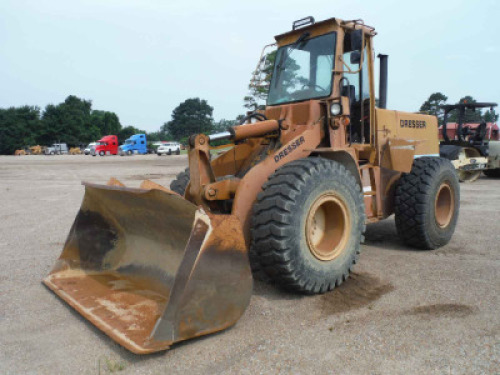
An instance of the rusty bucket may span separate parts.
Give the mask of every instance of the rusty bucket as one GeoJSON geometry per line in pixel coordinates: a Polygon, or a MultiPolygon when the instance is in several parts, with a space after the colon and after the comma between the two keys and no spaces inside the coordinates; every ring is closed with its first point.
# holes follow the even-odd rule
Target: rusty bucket
{"type": "Polygon", "coordinates": [[[85,195],[81,207],[73,224],[61,255],[53,269],[43,281],[50,289],[111,338],[134,353],[143,354],[164,350],[176,342],[222,330],[235,324],[248,306],[252,290],[252,277],[240,223],[234,216],[209,214],[173,192],[146,180],[139,189],[125,187],[115,179],[107,185],[85,184],[85,195]]]}

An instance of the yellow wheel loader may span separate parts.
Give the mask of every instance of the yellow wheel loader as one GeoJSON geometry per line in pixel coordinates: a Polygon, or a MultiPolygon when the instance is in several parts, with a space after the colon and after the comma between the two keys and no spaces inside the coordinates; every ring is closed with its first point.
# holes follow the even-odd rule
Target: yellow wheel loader
{"type": "Polygon", "coordinates": [[[189,140],[189,168],[178,176],[169,189],[146,180],[139,188],[129,188],[112,178],[106,186],[86,183],[83,202],[58,261],[44,282],[55,293],[113,339],[133,352],[141,354],[165,350],[176,342],[222,330],[236,323],[247,307],[252,293],[252,273],[290,291],[307,294],[324,293],[343,283],[358,260],[366,224],[379,221],[395,213],[397,230],[406,244],[422,249],[434,249],[446,244],[454,232],[459,210],[459,186],[456,173],[450,161],[439,157],[436,117],[385,109],[387,86],[387,56],[380,55],[380,92],[377,104],[375,95],[373,39],[377,32],[359,20],[347,21],[333,18],[318,22],[310,17],[295,22],[291,31],[275,37],[278,48],[265,111],[250,113],[243,123],[218,134],[191,136],[189,140]],[[231,139],[233,146],[216,157],[210,155],[211,143],[222,139],[231,139]]]}

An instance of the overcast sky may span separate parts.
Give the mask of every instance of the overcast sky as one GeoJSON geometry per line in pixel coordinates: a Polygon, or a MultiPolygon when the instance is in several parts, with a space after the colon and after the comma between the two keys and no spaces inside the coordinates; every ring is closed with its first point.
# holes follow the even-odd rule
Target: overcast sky
{"type": "Polygon", "coordinates": [[[468,94],[482,101],[500,101],[500,43],[498,39],[498,23],[500,12],[500,0],[403,1],[399,0],[254,1],[86,0],[32,0],[0,0],[0,107],[57,104],[71,94],[92,100],[93,108],[117,112],[122,124],[153,131],[169,120],[172,110],[181,102],[190,97],[201,97],[214,107],[214,119],[232,119],[244,112],[242,100],[263,46],[273,41],[273,36],[289,30],[294,20],[310,15],[319,20],[334,17],[345,19],[362,18],[368,24],[376,27],[378,35],[375,39],[376,53],[389,53],[389,77],[388,108],[415,112],[432,92],[443,91],[451,103],[468,94]]]}

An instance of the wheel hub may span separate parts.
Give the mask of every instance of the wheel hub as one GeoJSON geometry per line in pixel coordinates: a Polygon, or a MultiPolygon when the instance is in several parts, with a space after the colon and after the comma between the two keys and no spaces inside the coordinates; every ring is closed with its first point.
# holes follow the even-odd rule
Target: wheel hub
{"type": "Polygon", "coordinates": [[[309,211],[306,223],[306,238],[309,249],[316,258],[323,261],[328,261],[333,259],[340,255],[345,247],[351,230],[350,217],[346,204],[333,192],[329,192],[322,195],[313,203],[309,211]]]}
{"type": "Polygon", "coordinates": [[[443,182],[440,186],[437,194],[435,200],[435,219],[437,224],[440,228],[444,228],[449,225],[454,214],[455,206],[454,193],[450,186],[447,182],[443,182]]]}

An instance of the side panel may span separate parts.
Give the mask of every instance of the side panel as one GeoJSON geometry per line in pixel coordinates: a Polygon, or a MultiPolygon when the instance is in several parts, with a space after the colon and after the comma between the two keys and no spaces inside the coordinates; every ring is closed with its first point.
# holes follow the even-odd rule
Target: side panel
{"type": "Polygon", "coordinates": [[[403,172],[409,172],[414,158],[427,155],[432,156],[439,156],[439,141],[437,135],[438,124],[435,116],[424,115],[412,113],[380,109],[376,108],[375,113],[377,127],[376,142],[379,159],[379,163],[382,167],[403,172]]]}
{"type": "Polygon", "coordinates": [[[264,160],[250,169],[241,181],[237,190],[233,205],[232,214],[239,218],[243,227],[243,231],[247,245],[249,245],[250,233],[250,219],[253,205],[263,185],[271,174],[279,168],[295,160],[308,157],[312,150],[316,149],[321,140],[320,131],[321,124],[318,123],[309,125],[297,127],[293,138],[287,143],[264,160]]]}

